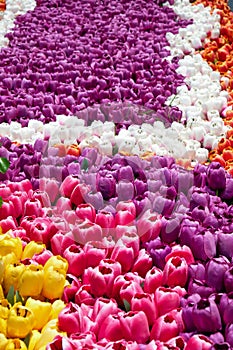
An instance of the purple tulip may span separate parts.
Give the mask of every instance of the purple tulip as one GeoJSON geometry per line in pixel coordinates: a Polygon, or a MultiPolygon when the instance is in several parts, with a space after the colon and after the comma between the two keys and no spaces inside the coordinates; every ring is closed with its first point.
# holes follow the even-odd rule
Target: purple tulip
{"type": "Polygon", "coordinates": [[[198,332],[216,332],[222,328],[221,322],[221,318],[217,307],[214,301],[210,299],[201,299],[194,307],[192,316],[194,324],[198,332]]]}
{"type": "Polygon", "coordinates": [[[206,274],[205,279],[207,284],[212,287],[215,288],[216,292],[220,292],[223,289],[224,285],[224,275],[227,270],[228,270],[229,266],[229,262],[227,258],[223,257],[218,257],[220,258],[215,258],[210,260],[206,265],[206,274]]]}
{"type": "Polygon", "coordinates": [[[217,250],[220,256],[221,254],[229,259],[231,259],[233,256],[233,248],[232,250],[233,244],[233,233],[225,233],[221,231],[218,231],[217,234],[217,250]]]}
{"type": "Polygon", "coordinates": [[[204,232],[200,232],[193,236],[192,241],[191,239],[190,247],[195,258],[201,260],[201,261],[205,261],[212,258],[216,255],[216,244],[214,235],[209,231],[202,231],[204,232]]]}
{"type": "Polygon", "coordinates": [[[224,279],[224,285],[227,292],[228,293],[233,292],[233,266],[231,267],[225,272],[224,279]]]}
{"type": "Polygon", "coordinates": [[[226,187],[226,173],[223,167],[217,162],[213,162],[208,166],[207,173],[207,182],[211,189],[214,190],[224,190],[226,187]]]}
{"type": "Polygon", "coordinates": [[[225,338],[226,342],[228,342],[232,348],[233,346],[233,324],[229,324],[226,326],[225,333],[225,338]]]}

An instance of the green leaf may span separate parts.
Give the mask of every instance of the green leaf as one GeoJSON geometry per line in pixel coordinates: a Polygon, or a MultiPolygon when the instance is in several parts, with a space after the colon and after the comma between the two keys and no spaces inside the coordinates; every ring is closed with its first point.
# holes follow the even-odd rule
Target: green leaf
{"type": "Polygon", "coordinates": [[[0,172],[2,173],[6,173],[6,172],[8,169],[10,164],[8,160],[6,158],[2,157],[0,157],[0,172]]]}
{"type": "Polygon", "coordinates": [[[23,305],[23,300],[19,292],[17,290],[15,294],[16,300],[16,302],[21,302],[23,305]]]}
{"type": "Polygon", "coordinates": [[[1,196],[0,197],[0,209],[2,205],[3,204],[3,200],[1,196]]]}
{"type": "Polygon", "coordinates": [[[118,152],[118,147],[116,143],[113,147],[113,155],[116,155],[118,152]]]}
{"type": "Polygon", "coordinates": [[[6,297],[9,303],[13,306],[14,304],[14,293],[15,295],[14,290],[14,286],[11,285],[8,292],[7,297],[6,297]]]}
{"type": "Polygon", "coordinates": [[[28,348],[29,347],[30,337],[30,333],[23,339],[25,340],[23,340],[25,344],[27,347],[28,348]]]}
{"type": "Polygon", "coordinates": [[[124,299],[123,300],[123,301],[126,312],[130,311],[130,305],[128,301],[124,299]]]}
{"type": "Polygon", "coordinates": [[[81,169],[85,171],[87,171],[89,166],[89,165],[88,161],[85,157],[82,163],[81,169]]]}

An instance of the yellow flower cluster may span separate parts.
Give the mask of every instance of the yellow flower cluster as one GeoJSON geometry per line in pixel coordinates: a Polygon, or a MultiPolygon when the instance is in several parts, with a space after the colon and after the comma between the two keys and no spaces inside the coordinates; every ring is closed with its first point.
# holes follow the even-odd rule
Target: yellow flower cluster
{"type": "Polygon", "coordinates": [[[58,313],[66,306],[61,299],[65,285],[67,285],[66,276],[68,268],[68,262],[60,256],[53,256],[48,259],[44,266],[34,263],[32,259],[34,255],[42,252],[46,247],[42,244],[31,241],[24,247],[20,238],[12,237],[10,233],[0,234],[0,350],[28,349],[29,350],[45,350],[47,344],[53,340],[56,335],[60,334],[67,335],[58,329],[57,323],[58,313]],[[9,302],[6,297],[10,292],[14,288],[13,303],[9,302]],[[21,263],[25,259],[29,259],[30,263],[29,265],[21,263]],[[24,341],[27,337],[29,342],[28,348],[24,341]],[[16,297],[17,293],[20,298],[20,302],[16,297]]]}

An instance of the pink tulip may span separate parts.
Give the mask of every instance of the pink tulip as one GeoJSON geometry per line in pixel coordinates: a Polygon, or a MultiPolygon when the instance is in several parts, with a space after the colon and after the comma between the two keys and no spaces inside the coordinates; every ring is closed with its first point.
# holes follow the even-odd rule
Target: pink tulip
{"type": "Polygon", "coordinates": [[[185,259],[188,265],[191,264],[195,263],[194,258],[191,250],[188,246],[184,245],[181,247],[180,245],[176,245],[172,247],[172,250],[165,258],[166,263],[170,258],[178,256],[185,259]]]}
{"type": "Polygon", "coordinates": [[[98,266],[93,269],[89,275],[89,281],[91,288],[91,292],[94,296],[99,297],[103,295],[110,296],[112,292],[112,289],[114,281],[117,275],[115,273],[114,269],[110,267],[104,266],[98,266]]]}
{"type": "MultiPolygon", "coordinates": [[[[56,202],[56,206],[53,210],[53,211],[56,215],[64,217],[64,212],[70,212],[72,210],[72,206],[71,202],[69,198],[61,197],[59,198],[58,198],[56,202]]],[[[73,213],[76,221],[77,217],[73,211],[73,213]]]]}
{"type": "Polygon", "coordinates": [[[72,233],[64,234],[60,233],[62,232],[57,232],[51,239],[51,249],[54,255],[62,255],[66,248],[75,243],[73,237],[72,233]]]}
{"type": "Polygon", "coordinates": [[[68,280],[70,284],[64,287],[64,289],[62,299],[65,303],[67,303],[75,301],[75,296],[77,292],[80,288],[81,284],[80,282],[75,276],[67,274],[67,280],[68,280]]]}
{"type": "Polygon", "coordinates": [[[89,221],[90,220],[85,219],[84,221],[77,222],[72,231],[75,242],[76,242],[83,245],[88,242],[93,241],[101,241],[102,237],[102,230],[100,226],[96,224],[89,221]]]}
{"type": "Polygon", "coordinates": [[[155,266],[153,266],[147,273],[145,277],[144,284],[144,291],[147,293],[154,293],[158,287],[159,287],[162,285],[163,273],[160,269],[155,266]]]}
{"type": "Polygon", "coordinates": [[[116,209],[117,213],[119,211],[129,211],[135,219],[136,217],[136,209],[135,205],[133,201],[129,200],[130,201],[121,201],[117,204],[116,209]]]}
{"type": "Polygon", "coordinates": [[[174,349],[181,349],[181,350],[185,349],[186,343],[182,337],[180,336],[173,338],[166,342],[166,346],[167,344],[168,348],[170,347],[174,347],[174,349]]]}
{"type": "Polygon", "coordinates": [[[135,341],[138,343],[146,343],[149,338],[150,334],[149,327],[146,315],[143,311],[131,311],[127,313],[122,315],[120,315],[120,322],[123,335],[123,338],[128,341],[135,341]]]}
{"type": "MultiPolygon", "coordinates": [[[[70,340],[71,340],[75,347],[75,350],[92,349],[99,349],[96,344],[96,338],[93,332],[89,331],[88,331],[84,334],[73,334],[70,336],[70,340]]],[[[61,350],[65,350],[67,349],[63,349],[61,350]]]]}
{"type": "Polygon", "coordinates": [[[134,252],[134,257],[137,258],[139,254],[140,245],[140,241],[138,235],[134,232],[130,232],[126,231],[118,241],[117,244],[120,245],[126,246],[128,247],[132,247],[134,252]]]}
{"type": "Polygon", "coordinates": [[[92,330],[96,335],[98,334],[100,326],[103,322],[109,315],[113,315],[118,313],[121,310],[118,307],[117,302],[113,299],[109,299],[103,298],[101,297],[96,300],[94,305],[92,314],[91,318],[94,323],[95,321],[95,324],[92,330]]]}
{"type": "Polygon", "coordinates": [[[70,335],[74,333],[84,333],[89,330],[90,330],[91,324],[92,324],[90,318],[88,321],[88,317],[84,315],[83,311],[82,311],[81,307],[73,303],[69,303],[60,313],[58,317],[58,325],[60,329],[70,335]]]}
{"type": "Polygon", "coordinates": [[[13,205],[12,201],[4,201],[1,207],[0,208],[0,220],[2,220],[8,218],[10,216],[15,217],[15,212],[14,203],[13,205]]]}
{"type": "Polygon", "coordinates": [[[41,203],[42,207],[51,207],[51,202],[47,192],[41,190],[37,190],[32,193],[32,197],[30,198],[34,199],[38,199],[41,203]]]}
{"type": "Polygon", "coordinates": [[[173,310],[178,308],[180,305],[180,297],[178,293],[172,289],[163,287],[159,287],[155,292],[155,303],[157,307],[158,311],[158,315],[160,316],[164,315],[173,310]]]}
{"type": "Polygon", "coordinates": [[[88,193],[89,191],[90,193],[90,188],[86,185],[82,183],[78,183],[74,188],[70,196],[71,203],[77,206],[85,202],[85,198],[88,193]]]}
{"type": "Polygon", "coordinates": [[[122,268],[122,272],[125,273],[129,271],[133,265],[134,261],[134,251],[132,247],[128,247],[124,245],[119,245],[117,242],[117,244],[114,248],[111,255],[111,259],[120,263],[122,268]]]}
{"type": "Polygon", "coordinates": [[[156,214],[158,213],[154,213],[150,210],[147,210],[141,217],[137,222],[137,224],[138,234],[142,242],[147,242],[150,240],[156,239],[159,235],[161,228],[161,215],[156,214]]]}
{"type": "Polygon", "coordinates": [[[156,306],[154,299],[154,296],[146,293],[136,293],[131,300],[131,310],[134,311],[143,311],[145,314],[147,318],[149,326],[152,326],[155,321],[157,318],[158,314],[156,306]]]}
{"type": "Polygon", "coordinates": [[[62,195],[70,198],[71,194],[74,189],[80,182],[78,178],[73,175],[70,175],[66,177],[62,183],[59,190],[61,194],[62,195]]]}
{"type": "Polygon", "coordinates": [[[147,253],[145,249],[141,249],[139,252],[138,258],[136,260],[132,269],[132,272],[137,272],[140,276],[144,278],[149,270],[152,268],[152,259],[149,254],[150,253],[147,253]]]}
{"type": "Polygon", "coordinates": [[[69,226],[70,225],[75,225],[76,221],[77,221],[77,217],[75,212],[70,210],[65,210],[62,214],[63,218],[65,219],[69,226]]]}
{"type": "Polygon", "coordinates": [[[27,199],[25,203],[24,204],[24,211],[23,215],[25,216],[29,216],[36,215],[34,216],[39,217],[43,216],[43,211],[41,203],[39,199],[33,198],[35,199],[27,199]]]}
{"type": "MultiPolygon", "coordinates": [[[[23,239],[27,238],[27,233],[25,229],[21,227],[16,227],[18,228],[13,228],[13,231],[11,233],[12,236],[21,238],[21,240],[25,240],[23,239]]],[[[2,228],[3,232],[7,232],[8,230],[7,228],[5,231],[5,228],[3,229],[4,222],[3,225],[0,220],[0,227],[2,228]]],[[[8,218],[6,220],[11,219],[15,220],[12,218],[8,218]]],[[[28,241],[30,241],[29,238],[28,241]]],[[[5,221],[4,219],[3,222],[5,221]]]]}
{"type": "Polygon", "coordinates": [[[143,291],[140,285],[137,283],[133,281],[128,281],[130,282],[125,283],[121,288],[119,292],[120,298],[123,304],[125,300],[127,302],[130,304],[133,297],[138,293],[143,294],[143,291]]]}
{"type": "Polygon", "coordinates": [[[123,349],[132,350],[138,350],[138,344],[136,342],[130,341],[128,342],[124,340],[121,340],[113,342],[108,342],[108,343],[104,349],[109,350],[123,349]]]}
{"type": "Polygon", "coordinates": [[[159,340],[164,342],[168,341],[172,338],[177,337],[182,330],[183,330],[181,322],[179,318],[177,320],[176,314],[172,312],[166,314],[159,317],[155,322],[152,328],[150,338],[152,340],[159,340]]]}
{"type": "Polygon", "coordinates": [[[89,220],[89,221],[94,223],[95,222],[96,212],[95,208],[90,204],[82,203],[84,204],[79,204],[76,209],[75,212],[78,218],[78,219],[85,220],[85,219],[89,220]]]}
{"type": "Polygon", "coordinates": [[[34,219],[33,224],[31,227],[28,235],[30,239],[35,241],[38,242],[43,242],[48,248],[48,246],[53,235],[53,233],[51,229],[51,222],[49,218],[43,217],[38,217],[34,219]]]}
{"type": "Polygon", "coordinates": [[[35,254],[34,254],[32,258],[36,263],[41,265],[44,266],[48,259],[53,256],[52,252],[50,250],[46,249],[44,249],[41,253],[35,254]]]}
{"type": "Polygon", "coordinates": [[[25,216],[21,219],[20,224],[21,227],[26,230],[28,236],[33,225],[33,223],[36,217],[35,215],[30,215],[32,216],[25,216]]]}
{"type": "Polygon", "coordinates": [[[32,190],[32,186],[31,182],[27,179],[26,179],[24,180],[23,180],[19,182],[10,182],[7,184],[10,189],[12,192],[12,193],[16,191],[19,191],[28,193],[32,190]]]}
{"type": "Polygon", "coordinates": [[[194,335],[189,339],[185,348],[185,350],[209,350],[211,349],[213,344],[211,340],[204,335],[201,335],[197,334],[195,335],[194,335]]]}
{"type": "Polygon", "coordinates": [[[85,252],[86,260],[86,267],[95,267],[99,265],[100,261],[106,258],[107,254],[107,250],[104,245],[104,244],[98,241],[97,242],[93,241],[91,242],[89,242],[84,245],[83,250],[85,252]]]}
{"type": "Polygon", "coordinates": [[[81,276],[83,273],[86,267],[86,257],[85,253],[81,247],[77,245],[73,244],[72,245],[66,248],[63,254],[63,256],[68,262],[69,267],[68,268],[68,273],[72,274],[77,277],[81,276]]]}
{"type": "Polygon", "coordinates": [[[71,341],[73,340],[67,339],[69,338],[63,336],[57,335],[53,340],[53,341],[46,346],[46,350],[64,350],[62,349],[69,350],[74,350],[78,348],[74,346],[76,345],[71,341]]]}
{"type": "Polygon", "coordinates": [[[3,234],[4,233],[12,229],[13,230],[17,229],[17,222],[15,218],[9,215],[7,218],[3,219],[0,220],[0,226],[2,230],[3,234]]]}
{"type": "Polygon", "coordinates": [[[123,307],[123,303],[120,296],[120,292],[121,288],[127,284],[132,281],[139,285],[143,283],[143,279],[136,274],[129,272],[124,275],[120,275],[115,279],[113,288],[112,293],[112,297],[117,300],[118,304],[122,305],[123,307]]]}
{"type": "Polygon", "coordinates": [[[51,202],[52,203],[54,203],[57,199],[59,195],[59,183],[57,180],[50,178],[49,179],[45,178],[41,178],[40,180],[39,178],[39,186],[40,190],[46,192],[48,195],[51,202]]]}
{"type": "Polygon", "coordinates": [[[99,340],[105,338],[109,341],[116,341],[120,340],[125,338],[124,337],[123,330],[121,325],[120,318],[121,314],[124,315],[123,311],[122,313],[117,314],[115,315],[111,315],[107,316],[100,326],[99,330],[98,337],[99,340]]]}
{"type": "Polygon", "coordinates": [[[183,258],[178,257],[180,256],[174,256],[176,257],[172,257],[166,262],[163,273],[163,284],[168,285],[166,286],[172,287],[179,286],[184,287],[187,281],[188,275],[188,266],[186,260],[183,258]]]}
{"type": "Polygon", "coordinates": [[[7,185],[3,183],[1,183],[0,186],[0,195],[4,201],[5,200],[12,194],[12,192],[8,185],[7,185]]]}
{"type": "Polygon", "coordinates": [[[121,274],[122,273],[122,269],[120,263],[111,259],[104,259],[100,262],[99,266],[103,266],[108,268],[109,266],[112,270],[113,269],[115,276],[117,276],[121,274]]]}
{"type": "Polygon", "coordinates": [[[9,196],[9,201],[11,201],[13,205],[15,210],[14,211],[14,216],[17,218],[21,216],[22,216],[24,209],[25,202],[27,201],[28,197],[28,196],[26,193],[26,192],[15,191],[14,193],[9,196]]]}
{"type": "Polygon", "coordinates": [[[125,225],[117,225],[115,231],[115,239],[116,241],[122,238],[122,236],[126,234],[126,233],[129,234],[133,234],[137,235],[137,229],[135,225],[123,226],[125,225]]]}
{"type": "Polygon", "coordinates": [[[134,224],[135,216],[130,212],[132,211],[125,209],[127,210],[118,210],[120,211],[116,212],[115,219],[116,225],[125,225],[125,226],[129,225],[133,225],[134,224]]]}
{"type": "Polygon", "coordinates": [[[113,214],[109,212],[103,211],[101,211],[97,213],[95,219],[95,223],[99,225],[102,229],[104,237],[105,236],[113,235],[114,237],[115,227],[115,218],[113,214]]]}
{"type": "Polygon", "coordinates": [[[75,303],[79,305],[83,304],[90,305],[90,306],[94,305],[95,301],[95,300],[91,293],[91,287],[92,286],[83,284],[77,291],[75,295],[75,303]]]}

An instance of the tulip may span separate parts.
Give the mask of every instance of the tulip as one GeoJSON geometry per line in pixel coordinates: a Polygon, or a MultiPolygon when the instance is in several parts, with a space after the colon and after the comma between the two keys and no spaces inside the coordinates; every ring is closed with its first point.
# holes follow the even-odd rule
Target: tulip
{"type": "Polygon", "coordinates": [[[186,294],[181,300],[182,312],[182,318],[185,328],[186,331],[191,332],[196,330],[196,328],[194,324],[193,318],[192,316],[194,307],[196,303],[200,301],[201,297],[200,298],[199,294],[194,294],[190,295],[186,294]]]}
{"type": "Polygon", "coordinates": [[[116,212],[115,219],[116,226],[120,225],[129,226],[134,224],[135,217],[134,216],[131,211],[126,209],[127,210],[118,210],[120,211],[116,212]]]}
{"type": "Polygon", "coordinates": [[[28,265],[23,271],[21,275],[20,274],[18,289],[19,289],[19,293],[23,296],[33,296],[35,297],[40,295],[43,286],[44,280],[44,273],[43,266],[39,265],[28,265]]]}
{"type": "Polygon", "coordinates": [[[143,293],[143,291],[140,285],[136,282],[132,280],[122,285],[119,291],[119,294],[122,305],[123,303],[124,305],[125,301],[130,304],[132,299],[136,293],[143,293]]]}
{"type": "Polygon", "coordinates": [[[28,216],[35,215],[37,217],[43,216],[43,210],[40,200],[35,198],[33,199],[27,199],[24,205],[24,211],[23,216],[28,216]]]}
{"type": "Polygon", "coordinates": [[[165,265],[163,273],[163,284],[164,284],[170,287],[180,286],[182,287],[186,285],[188,274],[188,266],[186,260],[183,258],[178,257],[180,256],[176,256],[169,259],[168,259],[165,265]]]}
{"type": "Polygon", "coordinates": [[[123,328],[120,321],[120,314],[116,315],[111,315],[107,316],[100,326],[98,336],[97,336],[99,340],[105,338],[109,341],[115,341],[119,340],[124,339],[123,328]]]}
{"type": "Polygon", "coordinates": [[[173,310],[178,308],[180,304],[180,297],[178,293],[174,289],[162,287],[159,287],[155,292],[154,296],[155,300],[155,303],[158,310],[158,315],[161,316],[168,313],[173,310]]]}
{"type": "Polygon", "coordinates": [[[231,248],[233,244],[233,233],[227,233],[219,231],[217,235],[217,250],[220,256],[221,255],[222,255],[229,259],[231,259],[233,256],[233,252],[231,248]]]}
{"type": "Polygon", "coordinates": [[[232,293],[224,294],[222,296],[220,302],[219,309],[223,320],[226,325],[232,323],[233,323],[232,308],[233,310],[233,293],[231,292],[232,293]]]}
{"type": "Polygon", "coordinates": [[[67,260],[68,264],[68,273],[72,274],[77,277],[82,275],[86,266],[86,257],[85,253],[82,248],[74,244],[66,248],[66,249],[63,254],[64,258],[67,260]]]}
{"type": "Polygon", "coordinates": [[[188,293],[190,294],[197,293],[203,298],[208,298],[211,294],[215,292],[215,288],[207,285],[208,284],[204,281],[195,279],[190,279],[188,287],[188,293]]]}
{"type": "Polygon", "coordinates": [[[184,349],[186,345],[186,343],[183,338],[184,337],[179,336],[174,338],[173,338],[166,342],[166,344],[168,347],[168,349],[171,345],[172,346],[178,349],[184,349]]]}
{"type": "Polygon", "coordinates": [[[188,341],[185,349],[188,350],[194,350],[198,349],[203,350],[210,350],[212,347],[212,342],[209,338],[204,335],[196,334],[197,335],[193,335],[188,341]]]}
{"type": "Polygon", "coordinates": [[[171,257],[175,257],[178,256],[185,259],[188,265],[194,263],[194,258],[191,249],[187,246],[183,245],[182,247],[179,245],[174,245],[173,247],[172,245],[172,250],[165,258],[166,263],[171,257]]]}
{"type": "Polygon", "coordinates": [[[116,193],[116,181],[112,175],[110,174],[106,174],[106,176],[101,176],[97,177],[97,191],[101,192],[104,199],[104,200],[108,200],[111,198],[115,197],[116,193]]]}
{"type": "Polygon", "coordinates": [[[135,312],[131,311],[123,315],[120,315],[120,323],[124,339],[129,340],[135,341],[138,343],[144,343],[149,339],[149,335],[150,335],[148,322],[146,316],[143,311],[137,311],[135,312]]]}
{"type": "Polygon", "coordinates": [[[33,224],[30,229],[30,231],[28,235],[30,239],[35,241],[38,242],[42,242],[46,244],[46,246],[48,246],[51,238],[52,238],[53,234],[51,223],[51,220],[47,218],[39,217],[37,217],[33,222],[33,224]]]}
{"type": "Polygon", "coordinates": [[[61,298],[64,289],[66,273],[65,273],[64,269],[54,266],[50,266],[44,270],[44,280],[43,287],[41,293],[43,296],[51,300],[52,299],[61,298]]]}
{"type": "Polygon", "coordinates": [[[224,257],[219,257],[221,258],[216,258],[209,261],[206,265],[206,274],[205,279],[207,284],[212,287],[215,288],[216,292],[220,292],[223,288],[224,284],[224,275],[226,271],[227,271],[229,267],[229,263],[228,259],[224,257]]]}
{"type": "Polygon", "coordinates": [[[8,342],[9,342],[9,339],[6,338],[5,335],[0,333],[0,350],[5,350],[8,342]]]}
{"type": "Polygon", "coordinates": [[[27,348],[25,344],[22,340],[18,339],[9,339],[7,344],[6,345],[5,350],[12,350],[16,349],[21,350],[27,350],[27,348]]]}
{"type": "Polygon", "coordinates": [[[131,300],[131,310],[134,311],[143,311],[147,318],[147,319],[149,326],[152,326],[155,321],[157,317],[157,311],[155,302],[153,296],[149,294],[145,293],[136,293],[131,300]]]}
{"type": "Polygon", "coordinates": [[[88,242],[91,241],[101,241],[102,237],[102,230],[100,226],[85,219],[85,220],[79,223],[77,223],[73,229],[73,236],[76,242],[83,245],[88,242]]]}
{"type": "Polygon", "coordinates": [[[196,328],[199,332],[215,332],[221,329],[222,325],[221,324],[221,320],[219,312],[217,307],[214,301],[210,299],[202,299],[194,306],[193,313],[193,321],[196,328]]]}
{"type": "Polygon", "coordinates": [[[117,226],[116,231],[116,238],[119,234],[120,238],[120,239],[117,240],[117,245],[122,246],[126,246],[129,248],[133,248],[135,258],[138,257],[139,257],[139,250],[140,242],[139,238],[137,234],[134,230],[134,227],[132,227],[132,230],[128,227],[124,229],[124,232],[121,236],[119,233],[123,227],[121,227],[117,226]]]}
{"type": "Polygon", "coordinates": [[[229,343],[232,348],[233,345],[233,333],[232,335],[233,329],[233,324],[229,324],[226,326],[225,333],[225,340],[229,343]]]}
{"type": "Polygon", "coordinates": [[[99,334],[98,333],[100,326],[109,315],[114,315],[118,313],[120,311],[116,302],[114,299],[107,299],[99,297],[96,301],[95,301],[91,318],[95,323],[94,328],[92,329],[95,334],[99,334]]]}
{"type": "Polygon", "coordinates": [[[198,232],[199,228],[199,222],[195,220],[187,218],[188,219],[184,218],[186,219],[183,219],[181,225],[179,239],[180,237],[180,244],[190,246],[190,243],[194,235],[198,232]]]}
{"type": "Polygon", "coordinates": [[[80,220],[84,220],[86,219],[90,221],[91,222],[95,222],[95,218],[96,214],[95,208],[92,205],[88,204],[79,204],[76,209],[75,212],[77,216],[80,220]]]}
{"type": "Polygon", "coordinates": [[[152,259],[149,254],[144,250],[146,249],[141,249],[137,258],[133,265],[132,272],[137,272],[140,276],[144,278],[149,270],[152,268],[152,259]]]}
{"type": "Polygon", "coordinates": [[[58,255],[59,256],[52,256],[46,263],[44,267],[44,270],[45,272],[51,267],[60,269],[64,271],[64,273],[66,273],[68,269],[68,264],[67,260],[62,257],[58,255]]]}
{"type": "Polygon", "coordinates": [[[116,244],[111,254],[111,259],[120,263],[122,268],[122,272],[124,273],[128,272],[132,268],[134,261],[134,251],[132,247],[123,246],[116,244]]]}
{"type": "Polygon", "coordinates": [[[85,304],[88,305],[94,305],[95,301],[95,300],[91,293],[91,287],[92,286],[83,284],[78,290],[75,295],[75,303],[79,305],[85,304]]]}
{"type": "Polygon", "coordinates": [[[161,229],[160,236],[163,242],[169,244],[175,241],[178,237],[178,236],[180,229],[180,219],[177,217],[172,217],[168,219],[164,217],[163,217],[161,221],[161,229]]]}
{"type": "Polygon", "coordinates": [[[43,302],[39,300],[31,299],[33,298],[29,297],[26,302],[25,306],[30,310],[31,310],[34,316],[35,321],[34,324],[34,329],[41,330],[49,320],[50,314],[52,310],[52,305],[48,302],[43,302]]]}
{"type": "Polygon", "coordinates": [[[26,268],[24,264],[20,263],[16,264],[7,264],[5,268],[3,283],[3,286],[6,293],[8,293],[9,290],[11,286],[13,286],[15,291],[18,290],[20,277],[25,269],[26,268]]]}
{"type": "Polygon", "coordinates": [[[41,243],[38,243],[34,241],[30,241],[25,247],[23,251],[22,257],[22,261],[23,260],[27,258],[31,258],[36,254],[40,253],[46,248],[45,244],[41,243]]]}
{"type": "Polygon", "coordinates": [[[84,199],[86,196],[89,190],[88,186],[80,183],[78,183],[74,188],[71,193],[70,196],[71,203],[77,206],[85,202],[84,199]]]}
{"type": "Polygon", "coordinates": [[[157,238],[160,232],[161,228],[161,222],[159,214],[153,213],[149,210],[148,210],[138,219],[137,224],[137,228],[139,237],[142,242],[146,242],[157,238]]]}
{"type": "Polygon", "coordinates": [[[35,318],[32,311],[26,307],[25,307],[19,304],[21,303],[16,303],[10,310],[9,315],[7,321],[7,337],[11,338],[24,338],[30,333],[33,328],[35,320],[35,318]]]}
{"type": "Polygon", "coordinates": [[[164,269],[165,263],[165,258],[171,251],[171,247],[168,245],[163,244],[160,239],[161,238],[157,238],[156,240],[149,242],[148,246],[147,247],[147,252],[148,250],[156,267],[160,268],[162,270],[164,269]]]}
{"type": "Polygon", "coordinates": [[[16,230],[17,228],[17,224],[16,219],[11,216],[8,216],[7,218],[0,220],[0,224],[2,231],[2,232],[6,232],[10,230],[16,230]]]}
{"type": "Polygon", "coordinates": [[[32,260],[36,263],[40,265],[44,266],[45,264],[48,260],[49,259],[53,256],[52,252],[50,250],[44,249],[41,253],[35,254],[33,255],[32,260]]]}
{"type": "Polygon", "coordinates": [[[91,286],[91,292],[94,296],[98,297],[104,295],[110,296],[112,291],[113,284],[115,279],[118,274],[114,272],[114,268],[113,268],[109,266],[98,266],[93,269],[92,270],[89,277],[89,282],[91,286]]]}
{"type": "Polygon", "coordinates": [[[58,325],[61,330],[67,332],[68,336],[74,333],[81,333],[86,331],[87,330],[87,326],[81,307],[72,303],[69,303],[60,313],[58,317],[58,325]]]}
{"type": "Polygon", "coordinates": [[[115,224],[115,219],[114,215],[110,212],[109,212],[102,210],[96,214],[95,221],[95,223],[99,225],[102,229],[103,234],[104,236],[108,236],[113,230],[114,232],[115,224]]]}
{"type": "Polygon", "coordinates": [[[231,267],[225,272],[224,277],[224,285],[227,293],[233,292],[233,267],[231,267]]]}
{"type": "Polygon", "coordinates": [[[65,305],[65,303],[61,300],[57,299],[59,300],[55,300],[52,304],[52,309],[50,314],[49,317],[50,320],[57,319],[60,312],[64,309],[65,305]]]}
{"type": "Polygon", "coordinates": [[[170,339],[178,336],[180,331],[182,331],[182,326],[178,321],[175,316],[175,314],[169,313],[167,314],[159,317],[155,322],[153,326],[151,331],[150,338],[152,340],[159,340],[165,342],[170,340],[170,339]]]}
{"type": "Polygon", "coordinates": [[[212,258],[216,255],[216,244],[214,236],[210,231],[204,231],[206,232],[201,232],[193,236],[190,246],[190,247],[195,258],[200,260],[205,261],[212,258]]]}
{"type": "Polygon", "coordinates": [[[35,336],[35,348],[33,348],[33,350],[37,350],[44,349],[49,343],[53,341],[53,340],[57,335],[61,335],[65,336],[66,334],[65,332],[61,332],[58,328],[58,323],[56,319],[54,319],[50,321],[42,328],[41,334],[35,333],[35,331],[33,331],[33,335],[35,336]]]}
{"type": "Polygon", "coordinates": [[[215,162],[214,162],[208,167],[207,174],[207,182],[211,189],[216,190],[224,190],[226,185],[226,175],[224,170],[219,163],[215,162]]]}
{"type": "Polygon", "coordinates": [[[158,287],[162,286],[163,272],[158,268],[154,266],[147,272],[147,273],[145,277],[144,284],[144,291],[147,293],[154,293],[158,287]]]}
{"type": "Polygon", "coordinates": [[[63,234],[59,232],[57,232],[51,239],[50,244],[51,242],[51,249],[54,255],[62,255],[65,249],[69,247],[71,245],[75,243],[73,237],[73,236],[71,233],[67,234],[63,234]]]}
{"type": "Polygon", "coordinates": [[[22,243],[20,239],[21,238],[15,237],[17,238],[13,238],[8,234],[7,233],[5,234],[0,235],[0,256],[4,257],[5,256],[10,253],[14,253],[17,259],[20,259],[22,255],[22,243]]]}

